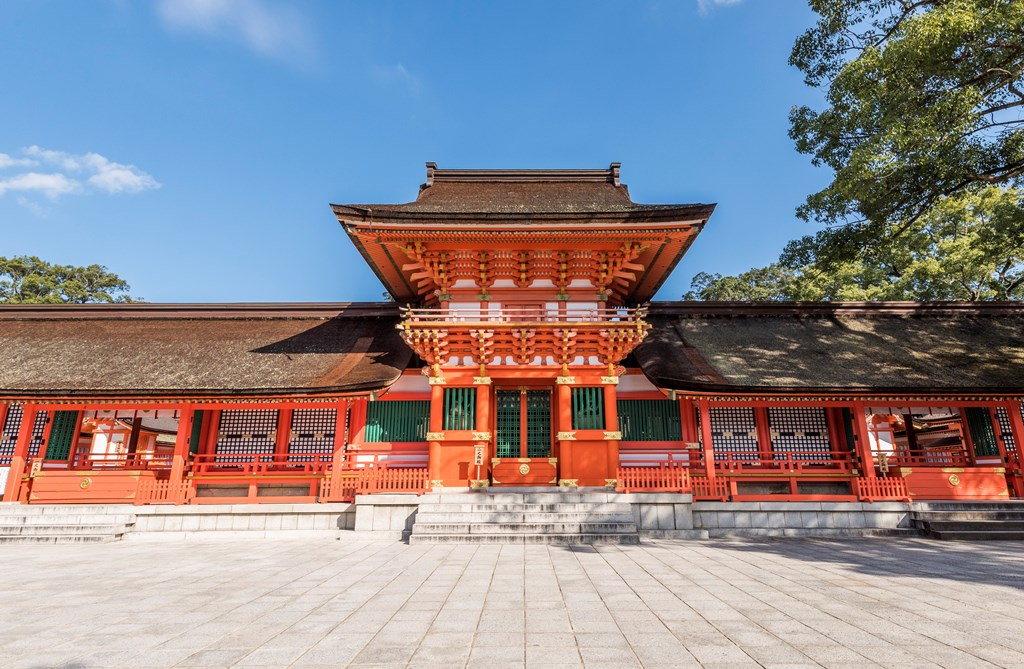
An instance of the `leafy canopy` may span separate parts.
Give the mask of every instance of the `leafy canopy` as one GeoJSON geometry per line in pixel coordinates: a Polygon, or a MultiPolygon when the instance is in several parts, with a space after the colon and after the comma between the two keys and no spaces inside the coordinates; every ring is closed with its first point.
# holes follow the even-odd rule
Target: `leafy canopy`
{"type": "Polygon", "coordinates": [[[801,218],[843,229],[822,240],[822,260],[849,261],[869,242],[901,236],[943,198],[993,185],[1020,186],[1024,177],[1024,4],[1021,0],[809,0],[821,19],[796,41],[789,62],[804,72],[808,85],[826,88],[827,107],[819,112],[805,106],[792,109],[790,134],[800,152],[812,155],[814,164],[828,166],[834,171],[834,180],[825,189],[810,196],[797,212],[801,218]]]}
{"type": "Polygon", "coordinates": [[[85,267],[52,264],[33,256],[20,256],[10,258],[0,257],[0,303],[41,303],[46,304],[69,303],[79,304],[94,302],[119,303],[136,301],[128,295],[129,285],[105,267],[95,264],[85,267]]]}
{"type": "Polygon", "coordinates": [[[857,258],[843,261],[823,260],[829,251],[827,235],[809,236],[790,242],[777,263],[733,276],[702,273],[695,276],[685,299],[741,301],[752,300],[863,301],[886,300],[1024,300],[1024,191],[990,186],[978,192],[943,197],[907,229],[898,244],[869,244],[857,258]]]}

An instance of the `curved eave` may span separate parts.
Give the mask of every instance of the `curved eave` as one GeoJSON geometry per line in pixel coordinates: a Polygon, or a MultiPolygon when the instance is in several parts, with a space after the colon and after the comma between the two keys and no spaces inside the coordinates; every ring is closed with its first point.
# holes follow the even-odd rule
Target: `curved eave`
{"type": "MultiPolygon", "coordinates": [[[[341,222],[366,223],[374,226],[383,225],[393,225],[401,227],[418,223],[432,225],[443,221],[445,229],[460,229],[465,226],[473,228],[473,222],[489,221],[508,221],[519,226],[528,221],[562,221],[566,228],[573,229],[584,223],[596,221],[623,222],[677,222],[685,224],[693,224],[706,221],[715,209],[716,204],[700,204],[675,207],[657,207],[610,211],[494,212],[406,211],[384,208],[378,209],[371,205],[342,205],[332,204],[332,209],[341,222]]],[[[484,224],[483,229],[494,230],[494,223],[484,224]]]]}

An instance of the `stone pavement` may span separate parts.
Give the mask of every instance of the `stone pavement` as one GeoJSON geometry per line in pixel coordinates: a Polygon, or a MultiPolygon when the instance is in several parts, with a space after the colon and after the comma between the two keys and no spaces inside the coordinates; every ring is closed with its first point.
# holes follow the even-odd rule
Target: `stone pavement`
{"type": "Polygon", "coordinates": [[[458,545],[409,546],[388,541],[334,541],[305,539],[0,547],[0,666],[7,667],[369,667],[730,667],[1024,667],[1024,543],[940,543],[923,540],[789,540],[769,542],[654,541],[638,546],[589,547],[458,545]]]}

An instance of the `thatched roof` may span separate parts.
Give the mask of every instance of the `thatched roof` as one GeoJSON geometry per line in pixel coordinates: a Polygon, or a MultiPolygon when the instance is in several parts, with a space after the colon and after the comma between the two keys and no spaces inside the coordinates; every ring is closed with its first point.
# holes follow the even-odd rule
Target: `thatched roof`
{"type": "Polygon", "coordinates": [[[1024,304],[925,304],[903,303],[854,304],[652,303],[649,320],[654,325],[648,338],[633,354],[650,381],[663,388],[679,390],[764,393],[894,391],[905,393],[1024,393],[1024,304]]]}
{"type": "Polygon", "coordinates": [[[384,304],[166,305],[131,305],[35,306],[1,306],[0,316],[0,398],[65,397],[173,397],[300,395],[331,395],[383,389],[394,383],[411,359],[411,351],[403,344],[395,328],[398,318],[397,306],[384,304]]]}

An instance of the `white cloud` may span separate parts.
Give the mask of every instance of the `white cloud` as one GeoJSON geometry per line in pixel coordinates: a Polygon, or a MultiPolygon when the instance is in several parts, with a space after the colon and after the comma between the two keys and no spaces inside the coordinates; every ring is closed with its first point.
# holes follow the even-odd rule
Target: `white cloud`
{"type": "Polygon", "coordinates": [[[4,169],[14,167],[32,167],[38,164],[35,160],[28,158],[17,158],[5,153],[0,153],[0,169],[4,169]]]}
{"type": "Polygon", "coordinates": [[[97,153],[73,154],[31,146],[21,150],[22,157],[16,157],[0,152],[0,169],[7,170],[28,167],[43,167],[52,169],[46,172],[37,170],[23,171],[6,176],[0,173],[0,198],[8,192],[22,193],[16,201],[38,215],[45,215],[46,210],[29,197],[43,197],[53,202],[62,196],[100,191],[110,194],[144,191],[158,188],[162,185],[150,175],[133,165],[117,163],[97,153]]]}
{"type": "Polygon", "coordinates": [[[160,0],[156,10],[165,26],[171,30],[203,34],[211,37],[226,38],[240,41],[252,50],[262,55],[287,60],[306,61],[312,54],[313,37],[312,31],[304,17],[293,8],[284,3],[270,4],[263,0],[160,0]]]}
{"type": "Polygon", "coordinates": [[[744,0],[697,0],[698,10],[701,15],[707,15],[714,6],[730,6],[740,4],[744,0]]]}
{"type": "Polygon", "coordinates": [[[82,185],[76,180],[59,173],[48,173],[28,172],[5,178],[0,178],[0,197],[9,191],[21,191],[38,193],[52,200],[62,195],[82,192],[82,185]]]}

